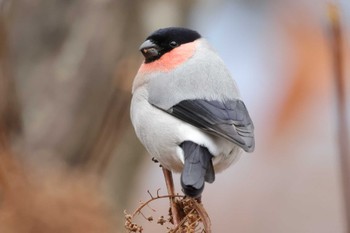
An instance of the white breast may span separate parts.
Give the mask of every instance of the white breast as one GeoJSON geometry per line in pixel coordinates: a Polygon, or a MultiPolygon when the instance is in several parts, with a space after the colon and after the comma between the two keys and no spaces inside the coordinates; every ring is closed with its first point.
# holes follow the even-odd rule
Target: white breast
{"type": "Polygon", "coordinates": [[[195,127],[174,117],[169,114],[150,105],[147,99],[148,95],[145,87],[139,87],[133,94],[131,106],[131,119],[137,135],[150,154],[158,159],[162,165],[168,169],[179,172],[182,170],[183,162],[183,152],[179,145],[184,141],[191,141],[208,148],[209,152],[215,156],[213,161],[216,172],[218,172],[229,166],[234,161],[238,158],[241,150],[235,145],[225,139],[206,133],[195,127]]]}

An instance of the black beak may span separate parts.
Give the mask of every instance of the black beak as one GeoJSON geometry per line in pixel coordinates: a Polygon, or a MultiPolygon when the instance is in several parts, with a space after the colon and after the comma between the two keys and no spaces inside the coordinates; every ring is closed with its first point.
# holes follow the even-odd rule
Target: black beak
{"type": "Polygon", "coordinates": [[[145,58],[146,62],[149,62],[157,59],[160,55],[159,50],[160,52],[160,47],[154,43],[150,40],[146,40],[146,41],[142,43],[139,49],[142,53],[145,58]]]}

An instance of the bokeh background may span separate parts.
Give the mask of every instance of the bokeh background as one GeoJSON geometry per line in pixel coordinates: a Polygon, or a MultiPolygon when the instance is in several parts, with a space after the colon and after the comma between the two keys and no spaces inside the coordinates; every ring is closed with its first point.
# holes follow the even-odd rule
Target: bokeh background
{"type": "MultiPolygon", "coordinates": [[[[0,232],[123,232],[123,210],[133,211],[140,202],[148,199],[147,190],[155,194],[158,188],[165,194],[165,186],[161,170],[150,158],[135,136],[129,117],[132,81],[142,60],[138,48],[146,36],[158,28],[170,26],[184,26],[198,30],[212,45],[224,60],[236,81],[256,127],[256,151],[251,154],[244,154],[240,161],[218,176],[215,183],[206,186],[202,202],[211,217],[213,232],[270,233],[316,232],[320,233],[347,232],[338,138],[337,107],[330,22],[327,10],[328,0],[290,0],[278,1],[266,0],[172,1],[148,0],[0,0],[0,224],[0,232]]],[[[343,45],[341,49],[344,68],[346,98],[349,98],[350,1],[333,2],[339,9],[343,45]]],[[[164,228],[143,221],[145,232],[165,232],[164,228]]],[[[156,209],[167,208],[167,201],[151,205],[156,209]]],[[[175,175],[176,190],[180,193],[179,176],[175,175]]]]}

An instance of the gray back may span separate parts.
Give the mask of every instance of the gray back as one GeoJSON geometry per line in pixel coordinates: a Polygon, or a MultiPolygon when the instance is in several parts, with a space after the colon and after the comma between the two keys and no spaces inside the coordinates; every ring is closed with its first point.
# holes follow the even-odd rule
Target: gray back
{"type": "Polygon", "coordinates": [[[222,60],[209,46],[205,39],[200,39],[200,43],[197,43],[197,48],[194,56],[170,72],[157,72],[145,74],[150,77],[144,77],[148,82],[147,87],[149,95],[149,102],[158,107],[164,109],[168,109],[183,100],[188,99],[202,99],[213,100],[236,99],[240,97],[235,83],[222,60]]]}

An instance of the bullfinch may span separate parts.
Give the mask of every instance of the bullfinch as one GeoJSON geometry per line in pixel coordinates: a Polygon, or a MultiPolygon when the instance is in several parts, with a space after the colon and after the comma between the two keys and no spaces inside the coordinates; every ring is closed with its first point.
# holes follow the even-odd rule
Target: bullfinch
{"type": "Polygon", "coordinates": [[[252,152],[255,146],[254,133],[254,126],[244,103],[240,98],[237,87],[223,61],[198,32],[189,29],[176,27],[170,27],[157,30],[147,37],[139,49],[145,58],[139,69],[133,82],[131,106],[131,120],[137,136],[150,154],[157,159],[164,168],[181,174],[180,182],[185,195],[196,198],[201,196],[205,182],[212,183],[215,179],[215,174],[227,168],[239,158],[241,151],[252,152]]]}

